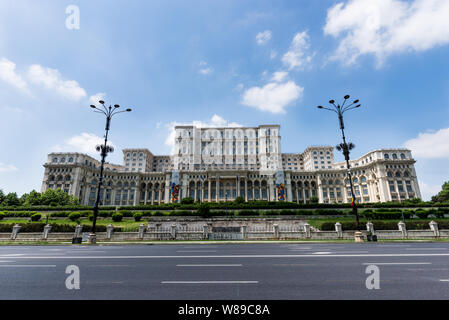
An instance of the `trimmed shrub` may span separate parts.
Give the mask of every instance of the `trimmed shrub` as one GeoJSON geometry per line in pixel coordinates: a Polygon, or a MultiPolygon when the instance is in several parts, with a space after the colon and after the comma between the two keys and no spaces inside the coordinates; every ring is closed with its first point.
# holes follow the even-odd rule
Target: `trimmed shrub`
{"type": "MultiPolygon", "coordinates": [[[[119,213],[123,216],[121,217],[133,217],[133,212],[129,210],[122,210],[118,212],[119,213]]],[[[118,213],[114,213],[113,212],[112,216],[113,218],[115,214],[117,214],[118,213]]]]}
{"type": "Polygon", "coordinates": [[[430,211],[426,210],[419,209],[415,211],[415,213],[418,217],[418,218],[422,219],[426,219],[428,217],[429,213],[429,212],[430,211]]]}
{"type": "Polygon", "coordinates": [[[34,213],[31,217],[31,221],[39,221],[41,218],[42,217],[41,214],[37,213],[35,215],[34,213]]]}
{"type": "Polygon", "coordinates": [[[197,214],[202,217],[205,218],[209,217],[210,215],[210,208],[209,204],[203,203],[201,203],[197,211],[197,214]]]}
{"type": "Polygon", "coordinates": [[[73,212],[69,214],[68,218],[72,221],[76,221],[80,219],[81,217],[81,213],[77,212],[73,212]]]}
{"type": "Polygon", "coordinates": [[[245,199],[241,196],[239,196],[235,198],[235,201],[234,199],[235,204],[241,204],[245,203],[245,199]]]}
{"type": "Polygon", "coordinates": [[[122,221],[123,217],[123,214],[120,212],[116,213],[115,212],[112,216],[112,220],[115,222],[119,222],[122,221]]]}
{"type": "Polygon", "coordinates": [[[255,216],[259,215],[259,211],[255,210],[242,210],[238,211],[235,211],[236,215],[241,216],[255,216]]]}
{"type": "Polygon", "coordinates": [[[133,216],[135,221],[137,222],[141,221],[143,214],[140,212],[135,212],[133,216]]]}
{"type": "Polygon", "coordinates": [[[88,217],[89,221],[93,221],[94,219],[94,214],[90,214],[88,217]]]}
{"type": "Polygon", "coordinates": [[[152,216],[163,216],[164,214],[164,213],[160,211],[156,211],[152,213],[152,216]]]}
{"type": "Polygon", "coordinates": [[[194,203],[194,199],[190,197],[186,197],[182,199],[181,200],[181,204],[192,204],[194,203]]]}
{"type": "Polygon", "coordinates": [[[2,212],[0,212],[0,220],[3,220],[5,218],[5,214],[2,212]]]}

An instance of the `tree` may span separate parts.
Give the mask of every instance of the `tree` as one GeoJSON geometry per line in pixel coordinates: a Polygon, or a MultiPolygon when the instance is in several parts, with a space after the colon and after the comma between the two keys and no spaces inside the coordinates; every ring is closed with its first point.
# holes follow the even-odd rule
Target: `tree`
{"type": "Polygon", "coordinates": [[[4,190],[0,189],[0,205],[4,200],[5,196],[3,191],[4,190]]]}
{"type": "Polygon", "coordinates": [[[14,192],[13,194],[12,192],[7,194],[2,203],[3,206],[15,206],[20,205],[20,201],[17,195],[18,194],[14,192]]]}
{"type": "Polygon", "coordinates": [[[34,190],[32,190],[28,195],[24,204],[27,205],[32,205],[30,206],[37,205],[41,205],[41,193],[38,192],[34,190]]]}
{"type": "Polygon", "coordinates": [[[431,198],[432,202],[448,202],[449,200],[449,180],[442,185],[442,190],[436,195],[431,198]]]}

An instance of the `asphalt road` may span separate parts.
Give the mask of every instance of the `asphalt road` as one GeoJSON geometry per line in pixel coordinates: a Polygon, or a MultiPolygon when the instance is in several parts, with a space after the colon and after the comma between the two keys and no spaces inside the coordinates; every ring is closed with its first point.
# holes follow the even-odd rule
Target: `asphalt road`
{"type": "Polygon", "coordinates": [[[105,246],[0,246],[0,299],[151,299],[210,300],[221,299],[251,300],[330,299],[449,299],[449,243],[426,243],[302,244],[224,244],[105,246]],[[379,289],[367,289],[366,284],[367,277],[366,268],[371,265],[377,266],[379,271],[379,289]],[[71,264],[79,268],[79,289],[66,289],[66,279],[75,275],[65,272],[71,264]]]}

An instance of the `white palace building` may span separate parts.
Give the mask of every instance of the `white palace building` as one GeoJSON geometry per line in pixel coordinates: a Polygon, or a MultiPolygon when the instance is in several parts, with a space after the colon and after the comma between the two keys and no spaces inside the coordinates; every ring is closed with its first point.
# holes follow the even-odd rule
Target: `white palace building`
{"type": "MultiPolygon", "coordinates": [[[[123,165],[106,163],[100,205],[132,205],[177,202],[186,197],[203,202],[230,201],[241,195],[246,201],[261,200],[306,203],[313,197],[318,197],[320,203],[351,203],[351,192],[345,162],[334,163],[333,146],[310,146],[303,153],[281,153],[280,125],[261,125],[257,127],[198,128],[194,126],[175,126],[175,142],[173,155],[154,155],[147,149],[123,149],[123,165]]],[[[397,201],[421,197],[411,151],[406,149],[378,149],[350,161],[357,203],[397,201]]],[[[86,154],[76,153],[49,153],[42,184],[42,193],[48,189],[60,189],[79,198],[82,204],[94,205],[100,172],[100,162],[86,154]]]]}

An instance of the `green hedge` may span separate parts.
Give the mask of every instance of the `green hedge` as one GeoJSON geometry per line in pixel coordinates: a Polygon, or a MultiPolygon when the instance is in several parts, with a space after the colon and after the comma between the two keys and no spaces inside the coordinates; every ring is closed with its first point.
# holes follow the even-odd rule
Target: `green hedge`
{"type": "MultiPolygon", "coordinates": [[[[43,232],[44,226],[47,224],[43,223],[32,223],[18,224],[22,227],[20,230],[21,233],[28,232],[43,232]]],[[[50,224],[52,227],[51,232],[75,232],[75,226],[66,224],[50,224]]],[[[12,232],[12,229],[15,224],[0,223],[0,232],[5,232],[7,233],[12,232]]],[[[106,232],[106,226],[98,225],[97,224],[96,229],[97,232],[106,232]]],[[[90,232],[92,227],[91,225],[82,225],[83,227],[82,232],[90,232]]],[[[119,228],[114,228],[114,231],[120,232],[123,229],[119,228]]]]}
{"type": "MultiPolygon", "coordinates": [[[[398,230],[398,221],[372,221],[374,230],[398,230]]],[[[407,221],[405,222],[407,230],[430,230],[429,222],[407,221]]],[[[335,223],[326,222],[322,224],[320,229],[323,231],[335,231],[335,223]]],[[[356,226],[355,222],[342,222],[342,229],[347,231],[356,230],[356,226]]],[[[439,229],[449,229],[449,221],[445,220],[435,220],[438,224],[439,229]]],[[[360,227],[362,230],[366,230],[366,223],[360,223],[360,227]]]]}

